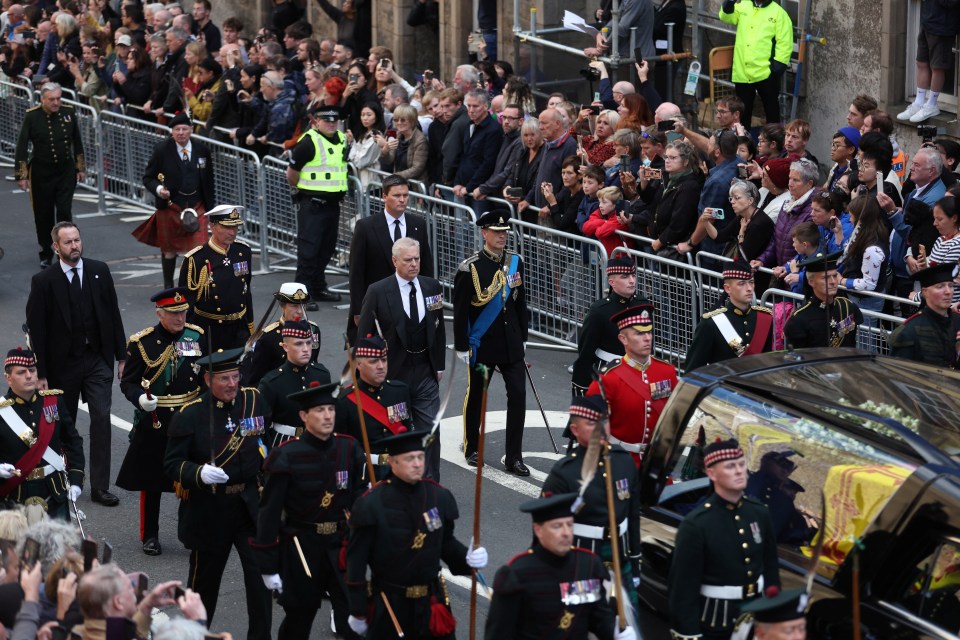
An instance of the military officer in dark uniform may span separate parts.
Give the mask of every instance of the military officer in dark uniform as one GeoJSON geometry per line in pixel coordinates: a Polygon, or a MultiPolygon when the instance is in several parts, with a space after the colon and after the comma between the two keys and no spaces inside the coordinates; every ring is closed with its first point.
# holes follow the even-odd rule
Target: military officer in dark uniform
{"type": "Polygon", "coordinates": [[[808,297],[804,304],[795,309],[784,327],[784,335],[788,348],[845,347],[855,348],[857,344],[857,329],[863,322],[863,316],[858,306],[847,298],[837,294],[840,277],[837,268],[837,260],[842,252],[827,254],[819,252],[805,262],[806,286],[808,297]]]}
{"type": "Polygon", "coordinates": [[[769,509],[777,543],[804,544],[809,542],[810,529],[802,515],[795,506],[795,496],[798,491],[805,491],[803,487],[789,478],[798,465],[791,459],[798,453],[790,449],[783,451],[769,451],[762,456],[758,471],[750,473],[745,493],[763,503],[769,509]]]}
{"type": "Polygon", "coordinates": [[[572,391],[573,395],[584,395],[593,379],[593,371],[623,356],[623,347],[618,338],[618,331],[616,325],[610,322],[611,316],[630,306],[646,300],[636,292],[637,286],[636,265],[632,259],[624,255],[618,255],[608,260],[606,268],[609,288],[607,295],[593,303],[584,318],[578,341],[578,357],[573,366],[572,391]]]}
{"type": "Polygon", "coordinates": [[[563,493],[530,501],[520,505],[520,511],[532,514],[534,539],[531,547],[511,560],[497,571],[484,637],[488,640],[581,639],[591,634],[601,640],[632,640],[638,636],[630,626],[621,631],[616,627],[614,611],[605,591],[605,584],[609,584],[609,572],[597,554],[573,545],[575,522],[571,511],[578,493],[563,493]]]}
{"type": "Polygon", "coordinates": [[[468,464],[476,467],[479,429],[483,389],[483,375],[477,365],[498,369],[503,377],[507,398],[505,470],[519,476],[529,476],[529,471],[522,459],[522,441],[526,407],[525,353],[529,319],[526,302],[523,258],[505,249],[510,215],[507,209],[494,209],[477,219],[484,241],[483,249],[460,263],[454,282],[454,343],[458,358],[470,366],[464,413],[464,453],[468,464]]]}
{"type": "Polygon", "coordinates": [[[684,370],[690,372],[704,365],[724,360],[772,350],[773,318],[771,311],[766,306],[753,304],[754,290],[754,273],[749,265],[736,261],[723,271],[723,288],[728,297],[726,305],[705,314],[697,325],[692,341],[686,355],[684,370]]]}
{"type": "Polygon", "coordinates": [[[55,518],[69,519],[68,500],[75,501],[79,497],[84,478],[84,457],[82,440],[76,429],[70,413],[61,398],[63,392],[57,389],[39,391],[36,362],[33,352],[19,348],[8,351],[4,365],[4,377],[9,388],[0,404],[0,497],[28,506],[35,505],[55,518]]]}
{"type": "Polygon", "coordinates": [[[140,538],[146,555],[160,555],[162,550],[159,540],[159,519],[161,494],[173,491],[173,484],[163,471],[169,426],[175,414],[185,404],[197,398],[200,390],[200,375],[193,365],[204,352],[202,329],[185,322],[189,307],[188,292],[184,287],[164,290],[152,296],[159,322],[131,336],[126,349],[126,364],[120,383],[121,391],[135,408],[130,444],[117,478],[117,485],[127,490],[140,492],[141,507],[140,538]]]}
{"type": "Polygon", "coordinates": [[[951,305],[958,268],[956,263],[944,263],[918,271],[911,277],[920,284],[925,306],[896,329],[890,337],[891,355],[951,369],[956,368],[960,342],[960,317],[951,305]]]}
{"type": "Polygon", "coordinates": [[[72,202],[77,182],[84,180],[86,168],[79,121],[73,107],[61,105],[62,89],[57,83],[48,82],[41,86],[41,104],[26,111],[19,134],[15,151],[15,176],[21,189],[30,191],[42,268],[49,266],[53,258],[50,237],[55,222],[72,221],[72,202]],[[27,154],[32,143],[32,158],[27,154]]]}
{"type": "Polygon", "coordinates": [[[389,437],[382,442],[389,456],[390,476],[375,486],[355,502],[350,521],[350,535],[347,554],[347,580],[350,608],[349,626],[356,633],[380,640],[393,640],[402,635],[410,639],[451,638],[454,632],[445,583],[439,575],[441,559],[454,575],[469,575],[472,569],[482,569],[487,564],[487,551],[482,547],[469,549],[454,537],[454,523],[459,514],[455,498],[446,488],[422,476],[425,468],[424,434],[414,431],[389,437]],[[403,634],[398,634],[385,604],[386,599],[403,634]],[[446,611],[432,611],[431,602],[434,598],[446,611]],[[368,566],[372,578],[367,581],[368,566]],[[372,618],[366,618],[372,607],[372,618]]]}
{"type": "Polygon", "coordinates": [[[257,534],[254,545],[265,586],[280,593],[279,600],[286,613],[277,636],[282,640],[308,640],[314,618],[321,605],[325,593],[329,594],[339,636],[357,638],[349,628],[347,592],[340,562],[341,551],[347,543],[347,519],[355,501],[366,489],[363,479],[364,455],[359,443],[351,437],[334,433],[336,394],[338,384],[320,384],[314,380],[308,389],[291,394],[288,399],[299,407],[299,419],[306,427],[299,441],[289,441],[272,450],[264,465],[266,477],[258,515],[257,534]]]}
{"type": "Polygon", "coordinates": [[[259,391],[271,417],[271,435],[268,445],[271,449],[291,438],[301,437],[304,425],[299,415],[301,410],[297,402],[288,398],[290,394],[307,389],[314,381],[324,385],[331,383],[331,374],[324,365],[311,361],[313,335],[311,326],[304,320],[296,319],[285,322],[281,330],[282,348],[286,355],[286,361],[279,367],[268,372],[260,382],[259,391]]]}
{"type": "MultiPolygon", "coordinates": [[[[382,464],[377,478],[385,474],[387,457],[382,443],[386,437],[415,429],[410,408],[411,400],[408,386],[400,381],[386,379],[388,364],[387,346],[380,336],[367,336],[358,339],[354,352],[354,357],[357,370],[357,378],[361,391],[359,398],[364,415],[364,422],[374,464],[382,464]]],[[[358,395],[352,384],[346,387],[337,402],[336,431],[353,437],[362,443],[362,433],[357,405],[358,395]]]]}
{"type": "MultiPolygon", "coordinates": [[[[574,396],[571,403],[569,427],[579,446],[553,466],[542,488],[543,496],[581,491],[585,460],[589,459],[595,465],[591,480],[581,497],[574,514],[574,546],[590,550],[599,555],[604,562],[613,562],[605,476],[608,471],[599,449],[608,445],[605,433],[601,434],[595,456],[591,456],[588,445],[595,429],[604,429],[607,407],[600,395],[574,396]]],[[[639,604],[634,583],[639,581],[640,537],[640,502],[638,470],[631,456],[619,446],[612,446],[610,452],[615,518],[618,528],[620,562],[623,582],[635,612],[639,604]]]]}
{"type": "MultiPolygon", "coordinates": [[[[241,370],[244,384],[249,386],[258,385],[265,373],[279,367],[288,359],[282,346],[281,329],[284,323],[295,318],[307,318],[304,307],[309,301],[306,285],[294,282],[283,283],[274,296],[280,306],[281,316],[279,320],[264,327],[263,331],[242,363],[241,370]],[[242,365],[249,361],[247,367],[242,365]]],[[[311,340],[312,350],[310,361],[315,363],[318,357],[321,337],[319,326],[312,321],[308,321],[312,335],[311,340]]]]}
{"type": "Polygon", "coordinates": [[[807,590],[801,589],[778,590],[774,588],[762,598],[758,598],[744,605],[742,609],[745,618],[749,617],[753,630],[753,637],[757,640],[782,640],[786,638],[793,640],[806,640],[807,634],[806,613],[809,601],[807,590]]]}
{"type": "Polygon", "coordinates": [[[174,480],[180,500],[178,534],[180,540],[190,551],[188,586],[200,595],[208,614],[208,622],[213,620],[224,570],[233,546],[238,550],[244,580],[248,621],[247,640],[266,640],[270,638],[272,609],[269,592],[264,586],[249,541],[255,534],[259,497],[260,471],[265,451],[263,442],[269,425],[264,404],[257,389],[239,387],[238,361],[242,348],[213,353],[197,362],[204,368],[204,382],[208,389],[197,399],[180,408],[169,429],[164,471],[174,480]]]}
{"type": "MultiPolygon", "coordinates": [[[[652,357],[654,305],[650,302],[644,302],[620,312],[611,317],[611,321],[619,330],[618,336],[625,350],[624,357],[603,368],[601,374],[606,401],[609,405],[610,421],[609,443],[618,445],[632,454],[638,467],[642,459],[663,409],[678,381],[676,371],[672,365],[652,357]]],[[[601,395],[599,381],[594,381],[588,389],[588,396],[601,395]]]]}
{"type": "Polygon", "coordinates": [[[220,205],[207,213],[211,231],[211,240],[185,254],[180,273],[179,286],[188,288],[193,297],[191,310],[186,319],[208,332],[214,352],[243,346],[253,330],[254,319],[251,292],[252,252],[249,246],[235,238],[243,222],[241,207],[230,205],[220,205]]]}
{"type": "Polygon", "coordinates": [[[758,597],[766,587],[780,585],[776,541],[769,512],[759,501],[743,494],[747,484],[747,470],[743,452],[736,439],[718,440],[704,447],[704,466],[714,490],[703,503],[688,514],[678,528],[668,583],[668,603],[671,634],[675,640],[703,638],[728,640],[742,603],[758,597]]]}

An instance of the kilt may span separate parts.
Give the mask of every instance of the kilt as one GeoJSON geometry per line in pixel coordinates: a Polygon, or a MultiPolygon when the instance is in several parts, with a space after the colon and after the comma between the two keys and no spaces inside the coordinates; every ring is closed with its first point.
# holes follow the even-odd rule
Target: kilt
{"type": "Polygon", "coordinates": [[[183,253],[207,242],[208,238],[207,222],[205,214],[205,209],[202,202],[198,202],[194,207],[199,217],[199,226],[197,231],[193,233],[184,233],[180,220],[180,213],[183,209],[174,203],[165,208],[156,210],[149,218],[135,229],[132,234],[138,241],[151,246],[157,247],[164,253],[183,253]]]}

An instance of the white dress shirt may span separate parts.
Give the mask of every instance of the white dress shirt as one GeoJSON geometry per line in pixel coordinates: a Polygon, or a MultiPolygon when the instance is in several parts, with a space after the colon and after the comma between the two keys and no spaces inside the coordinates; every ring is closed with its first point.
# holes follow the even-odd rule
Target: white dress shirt
{"type": "Polygon", "coordinates": [[[396,218],[384,210],[384,215],[386,219],[388,228],[389,237],[393,242],[395,225],[395,220],[400,220],[400,225],[401,237],[407,237],[405,214],[401,214],[399,218],[396,218]]]}
{"type": "MultiPolygon", "coordinates": [[[[69,283],[72,283],[72,279],[73,275],[71,270],[74,268],[61,260],[59,262],[61,268],[66,276],[69,283]]],[[[80,278],[81,287],[83,282],[83,263],[81,258],[76,265],[77,273],[80,278]]],[[[409,294],[409,289],[407,293],[409,294]]]]}
{"type": "MultiPolygon", "coordinates": [[[[410,291],[410,281],[402,278],[395,273],[399,286],[405,315],[410,318],[410,305],[409,301],[410,291]]],[[[417,295],[418,316],[417,321],[418,323],[423,320],[426,311],[421,284],[418,278],[413,281],[417,289],[416,297],[417,295]]]]}

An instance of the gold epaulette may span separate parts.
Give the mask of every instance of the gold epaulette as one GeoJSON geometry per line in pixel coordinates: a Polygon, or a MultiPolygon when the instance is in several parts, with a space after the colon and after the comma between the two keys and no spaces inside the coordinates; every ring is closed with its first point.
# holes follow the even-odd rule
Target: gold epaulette
{"type": "Polygon", "coordinates": [[[201,334],[204,334],[204,329],[196,325],[189,323],[185,323],[184,325],[185,327],[197,332],[201,334]]]}
{"type": "Polygon", "coordinates": [[[479,258],[479,254],[475,254],[468,257],[459,264],[458,269],[460,271],[468,272],[470,269],[470,265],[474,262],[479,258]]]}
{"type": "Polygon", "coordinates": [[[706,313],[702,315],[702,319],[708,319],[720,314],[725,313],[729,310],[725,307],[722,307],[706,313]]]}
{"type": "Polygon", "coordinates": [[[192,405],[193,404],[199,403],[202,399],[202,397],[198,397],[193,400],[189,402],[188,402],[181,406],[179,411],[182,412],[188,407],[192,405]]]}
{"type": "Polygon", "coordinates": [[[61,389],[48,389],[46,390],[40,390],[39,395],[43,396],[60,395],[64,393],[61,389]]]}
{"type": "Polygon", "coordinates": [[[762,312],[773,315],[772,314],[772,310],[764,305],[752,305],[752,309],[758,312],[762,312]]]}
{"type": "Polygon", "coordinates": [[[7,398],[0,401],[0,408],[4,408],[8,406],[10,406],[14,404],[14,399],[10,398],[7,398]]]}
{"type": "Polygon", "coordinates": [[[259,389],[256,387],[241,387],[242,392],[243,391],[248,391],[255,392],[259,393],[259,389]]]}
{"type": "Polygon", "coordinates": [[[805,309],[810,306],[813,302],[812,298],[811,300],[809,300],[804,304],[798,308],[795,308],[791,315],[791,317],[795,316],[796,315],[801,311],[805,309]]]}
{"type": "Polygon", "coordinates": [[[281,322],[280,321],[276,321],[267,326],[263,328],[263,332],[264,334],[268,333],[281,326],[281,322]]]}
{"type": "Polygon", "coordinates": [[[205,245],[198,245],[186,253],[184,255],[185,258],[190,257],[205,245]]]}
{"type": "Polygon", "coordinates": [[[28,113],[36,110],[41,108],[42,105],[36,105],[38,106],[31,107],[26,110],[26,113],[28,113]]]}
{"type": "Polygon", "coordinates": [[[144,329],[130,336],[129,342],[137,342],[144,337],[148,335],[154,331],[154,327],[152,326],[144,329]]]}

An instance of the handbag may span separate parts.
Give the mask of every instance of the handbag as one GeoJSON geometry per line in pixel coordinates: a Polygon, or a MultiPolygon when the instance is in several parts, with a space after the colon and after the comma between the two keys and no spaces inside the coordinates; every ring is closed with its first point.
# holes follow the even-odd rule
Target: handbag
{"type": "Polygon", "coordinates": [[[192,208],[185,208],[180,214],[180,220],[182,229],[185,233],[190,234],[199,230],[199,217],[196,211],[192,208]]]}

